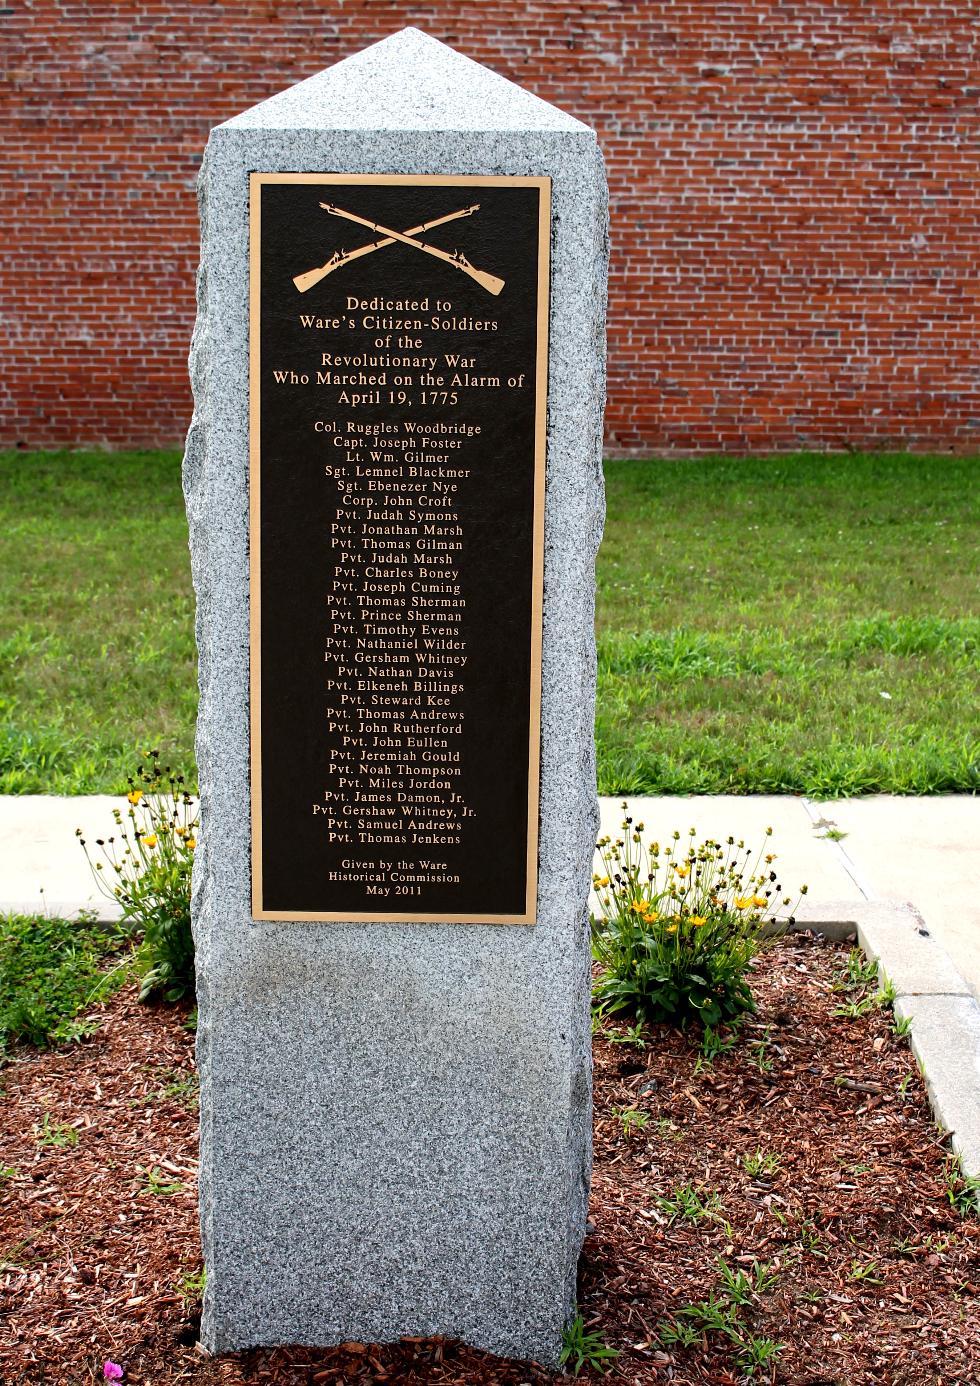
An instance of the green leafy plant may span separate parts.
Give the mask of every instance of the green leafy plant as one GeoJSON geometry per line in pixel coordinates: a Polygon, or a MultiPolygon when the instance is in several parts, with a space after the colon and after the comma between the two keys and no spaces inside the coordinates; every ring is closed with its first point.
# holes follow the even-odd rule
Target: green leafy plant
{"type": "Polygon", "coordinates": [[[847,999],[833,1011],[835,1017],[850,1019],[861,1018],[875,1009],[892,1009],[897,995],[894,984],[882,973],[879,985],[879,971],[877,961],[866,959],[860,949],[851,949],[845,968],[834,976],[833,991],[846,994],[847,999]]]}
{"type": "Polygon", "coordinates": [[[184,1186],[181,1181],[168,1179],[163,1170],[155,1165],[143,1171],[143,1183],[141,1191],[157,1197],[171,1197],[183,1192],[184,1186]]]}
{"type": "Polygon", "coordinates": [[[966,1175],[963,1171],[959,1158],[954,1156],[947,1160],[945,1171],[945,1191],[948,1202],[957,1214],[962,1217],[980,1217],[980,1178],[966,1175]]]}
{"type": "Polygon", "coordinates": [[[740,1341],[738,1307],[724,1298],[717,1297],[712,1292],[707,1299],[685,1307],[678,1311],[678,1316],[698,1325],[701,1332],[718,1332],[736,1341],[740,1341]]]}
{"type": "Polygon", "coordinates": [[[703,1329],[700,1324],[687,1321],[683,1316],[675,1320],[664,1320],[658,1325],[657,1332],[658,1339],[663,1346],[679,1346],[685,1348],[693,1347],[700,1341],[703,1335],[703,1329]]]}
{"type": "Polygon", "coordinates": [[[52,1122],[50,1113],[45,1112],[39,1124],[35,1125],[33,1133],[36,1144],[40,1148],[73,1148],[78,1144],[79,1136],[76,1128],[66,1123],[58,1122],[52,1122]]]}
{"type": "Polygon", "coordinates": [[[824,1250],[824,1241],[820,1231],[813,1219],[807,1218],[801,1224],[799,1235],[800,1246],[805,1251],[822,1259],[826,1259],[826,1254],[824,1250]]]}
{"type": "Polygon", "coordinates": [[[753,1301],[752,1282],[743,1269],[733,1270],[720,1258],[717,1264],[723,1291],[734,1305],[749,1306],[753,1301]]]}
{"type": "Polygon", "coordinates": [[[754,1374],[757,1368],[764,1368],[777,1361],[784,1349],[784,1345],[768,1337],[756,1337],[751,1334],[746,1334],[736,1355],[736,1363],[744,1375],[750,1377],[754,1374]]]}
{"type": "Polygon", "coordinates": [[[716,1263],[723,1292],[733,1304],[744,1306],[752,1304],[755,1298],[772,1290],[777,1282],[777,1276],[768,1263],[753,1259],[748,1272],[742,1269],[734,1270],[720,1257],[716,1263]]]}
{"type": "Polygon", "coordinates": [[[718,1057],[730,1052],[737,1046],[739,1035],[738,1025],[736,1021],[730,1028],[731,1032],[726,1036],[712,1026],[706,1026],[703,1033],[700,1049],[698,1064],[702,1062],[709,1065],[718,1057]]]}
{"type": "Polygon", "coordinates": [[[717,1263],[720,1281],[720,1292],[711,1291],[706,1299],[679,1309],[671,1319],[661,1321],[656,1331],[662,1346],[692,1347],[710,1334],[718,1335],[729,1343],[734,1353],[736,1366],[743,1376],[752,1377],[758,1369],[774,1364],[783,1350],[783,1345],[768,1338],[755,1336],[745,1318],[755,1307],[758,1297],[775,1287],[777,1277],[766,1264],[753,1260],[749,1273],[740,1269],[734,1270],[720,1257],[717,1263]]]}
{"type": "Polygon", "coordinates": [[[752,1042],[748,1048],[748,1055],[750,1063],[764,1075],[772,1071],[774,1061],[770,1053],[772,1026],[767,1026],[760,1038],[752,1042]]]}
{"type": "Polygon", "coordinates": [[[184,787],[184,777],[159,766],[159,752],[150,750],[130,782],[125,824],[121,810],[114,810],[117,834],[95,841],[107,859],[93,861],[80,829],[77,833],[101,892],[119,903],[125,923],[142,932],[141,959],[145,967],[140,993],[143,1002],[157,995],[173,1002],[193,993],[195,982],[194,949],[190,916],[191,872],[199,824],[194,801],[184,787]]]}
{"type": "Polygon", "coordinates": [[[148,1104],[163,1101],[176,1101],[189,1107],[197,1107],[199,1099],[199,1078],[196,1072],[187,1073],[179,1069],[165,1069],[154,1069],[155,1076],[160,1079],[162,1086],[154,1091],[148,1092],[141,1100],[135,1099],[132,1105],[148,1104]]]}
{"type": "Polygon", "coordinates": [[[10,1043],[27,1043],[38,1046],[77,1042],[98,1029],[98,1020],[91,1017],[80,1018],[78,1013],[118,988],[130,966],[128,954],[120,967],[106,972],[106,959],[128,943],[128,931],[117,924],[98,922],[93,912],[84,912],[72,920],[44,916],[0,915],[0,1055],[10,1043]]]}
{"type": "Polygon", "coordinates": [[[77,1017],[64,1021],[57,1029],[57,1039],[66,1044],[77,1043],[97,1033],[101,1027],[101,1021],[96,1017],[90,1016],[88,1017],[77,1017]]]}
{"type": "Polygon", "coordinates": [[[753,1260],[751,1268],[753,1290],[756,1295],[767,1293],[774,1289],[778,1278],[777,1272],[772,1270],[768,1263],[753,1260]]]}
{"type": "Polygon", "coordinates": [[[754,861],[745,844],[730,837],[724,846],[710,838],[696,845],[693,828],[686,847],[679,846],[680,834],[675,831],[671,845],[643,841],[644,824],[635,824],[624,802],[623,836],[614,841],[606,835],[597,845],[599,867],[592,879],[600,914],[592,916],[592,952],[601,969],[594,988],[597,1001],[607,1012],[626,1012],[640,1021],[665,1021],[683,1025],[694,1019],[713,1030],[756,1008],[747,977],[749,966],[765,937],[782,930],[792,919],[779,920],[777,908],[788,904],[773,868],[774,854],[759,852],[754,861]]]}
{"type": "Polygon", "coordinates": [[[836,992],[843,992],[871,987],[877,983],[877,962],[867,959],[861,949],[853,948],[849,951],[843,971],[839,971],[834,975],[833,987],[836,992]]]}
{"type": "Polygon", "coordinates": [[[650,1120],[649,1114],[634,1107],[614,1109],[612,1115],[621,1122],[624,1137],[628,1140],[634,1133],[641,1132],[647,1128],[650,1120]]]}
{"type": "Polygon", "coordinates": [[[706,1220],[722,1221],[720,1196],[714,1191],[699,1189],[693,1185],[687,1184],[678,1187],[672,1191],[670,1195],[658,1197],[656,1201],[657,1208],[674,1219],[680,1218],[696,1222],[706,1220]]]}
{"type": "Polygon", "coordinates": [[[206,1286],[207,1276],[206,1266],[202,1267],[197,1273],[187,1272],[178,1281],[176,1285],[177,1292],[182,1300],[185,1311],[193,1308],[201,1303],[206,1286]]]}
{"type": "Polygon", "coordinates": [[[756,1179],[762,1176],[773,1176],[778,1172],[780,1165],[779,1157],[772,1153],[765,1153],[760,1150],[756,1151],[743,1157],[743,1167],[752,1179],[756,1179]]]}
{"type": "Polygon", "coordinates": [[[832,1013],[835,1018],[858,1019],[868,1014],[874,1007],[874,996],[870,994],[851,999],[836,1007],[832,1013]]]}
{"type": "Polygon", "coordinates": [[[898,1016],[894,1018],[892,1025],[892,1030],[896,1037],[901,1039],[908,1037],[912,1029],[912,1018],[909,1016],[898,1016]]]}
{"type": "Polygon", "coordinates": [[[897,997],[897,993],[894,985],[889,978],[884,977],[881,985],[874,995],[874,1002],[879,1008],[886,1009],[891,1009],[897,997]]]}
{"type": "Polygon", "coordinates": [[[559,1364],[577,1377],[585,1366],[604,1372],[619,1355],[618,1351],[607,1346],[601,1334],[596,1331],[587,1331],[582,1315],[579,1313],[563,1330],[559,1364]]]}
{"type": "Polygon", "coordinates": [[[627,1046],[643,1051],[646,1047],[646,1040],[644,1035],[642,1021],[621,1031],[605,1031],[605,1037],[608,1042],[614,1045],[627,1046]]]}
{"type": "Polygon", "coordinates": [[[683,1134],[669,1117],[657,1118],[655,1124],[657,1132],[665,1139],[680,1140],[683,1138],[683,1134]]]}

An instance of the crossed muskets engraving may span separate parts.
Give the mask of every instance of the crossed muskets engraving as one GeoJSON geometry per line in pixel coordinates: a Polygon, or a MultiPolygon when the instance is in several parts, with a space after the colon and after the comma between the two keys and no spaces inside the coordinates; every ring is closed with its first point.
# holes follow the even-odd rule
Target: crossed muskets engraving
{"type": "Polygon", "coordinates": [[[321,201],[320,206],[330,214],[359,224],[379,234],[383,238],[351,251],[337,250],[325,264],[294,277],[293,281],[299,292],[304,293],[329,274],[355,260],[395,243],[401,243],[442,260],[474,280],[494,296],[499,295],[504,286],[504,280],[473,266],[459,250],[451,254],[414,238],[437,226],[472,215],[480,209],[478,203],[447,215],[399,232],[328,203],[321,201]]]}

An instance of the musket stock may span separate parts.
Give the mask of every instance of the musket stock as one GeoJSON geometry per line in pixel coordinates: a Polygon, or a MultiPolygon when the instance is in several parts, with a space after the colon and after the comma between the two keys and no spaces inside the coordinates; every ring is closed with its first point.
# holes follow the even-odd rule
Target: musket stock
{"type": "Polygon", "coordinates": [[[453,264],[467,274],[494,296],[499,295],[504,286],[505,281],[485,271],[481,271],[472,265],[462,256],[457,257],[450,257],[453,264]]]}
{"type": "MultiPolygon", "coordinates": [[[[390,245],[397,243],[395,236],[387,236],[382,239],[352,251],[341,254],[335,253],[328,262],[321,266],[295,276],[292,281],[300,293],[304,293],[332,272],[357,259],[390,245]]],[[[470,215],[479,209],[479,203],[474,205],[409,229],[401,235],[413,236],[445,223],[470,215]]]]}
{"type": "MultiPolygon", "coordinates": [[[[297,289],[302,293],[306,292],[340,265],[346,262],[349,257],[340,257],[335,254],[326,264],[294,277],[293,282],[297,289]]],[[[373,250],[378,244],[367,247],[373,250]]]]}

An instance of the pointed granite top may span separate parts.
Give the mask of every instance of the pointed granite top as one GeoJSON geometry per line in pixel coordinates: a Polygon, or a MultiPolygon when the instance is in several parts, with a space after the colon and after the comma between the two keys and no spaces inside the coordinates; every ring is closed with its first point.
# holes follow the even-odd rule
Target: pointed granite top
{"type": "Polygon", "coordinates": [[[223,124],[227,127],[265,129],[480,131],[551,130],[587,132],[588,126],[416,28],[406,28],[254,106],[223,124]]]}

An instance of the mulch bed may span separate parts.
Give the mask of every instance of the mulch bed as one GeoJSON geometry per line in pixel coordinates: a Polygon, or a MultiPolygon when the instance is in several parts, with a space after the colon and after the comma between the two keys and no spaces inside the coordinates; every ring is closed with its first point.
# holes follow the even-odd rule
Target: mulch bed
{"type": "MultiPolygon", "coordinates": [[[[665,1029],[648,1031],[644,1050],[598,1037],[595,1044],[596,1148],[590,1231],[581,1265],[580,1304],[585,1321],[621,1352],[612,1380],[729,1386],[741,1380],[731,1339],[709,1331],[694,1346],[664,1345],[661,1324],[690,1322],[681,1310],[722,1292],[719,1257],[735,1272],[763,1262],[774,1285],[750,1296],[739,1316],[746,1332],[784,1344],[777,1362],[759,1370],[755,1380],[814,1386],[954,1386],[980,1383],[980,1221],[957,1215],[946,1194],[947,1145],[934,1124],[907,1044],[892,1033],[887,1011],[849,1019],[833,1016],[842,999],[831,988],[846,952],[805,935],[784,939],[759,960],[753,981],[760,1008],[736,1049],[699,1068],[697,1043],[665,1029]],[[670,1211],[686,1189],[707,1213],[688,1217],[670,1211]],[[625,1131],[621,1111],[645,1113],[646,1126],[625,1131]],[[774,1158],[753,1175],[745,1166],[757,1153],[774,1158]]],[[[127,1383],[235,1386],[239,1383],[547,1383],[557,1378],[535,1364],[505,1362],[446,1341],[405,1341],[395,1346],[265,1350],[208,1360],[196,1345],[199,1304],[189,1279],[200,1273],[195,1194],[196,1110],[193,1089],[193,1040],[179,1012],[139,1006],[129,991],[106,1004],[99,1033],[69,1050],[21,1056],[2,1073],[0,1257],[0,1380],[4,1386],[74,1386],[102,1379],[105,1358],[124,1365],[127,1383]]]]}

